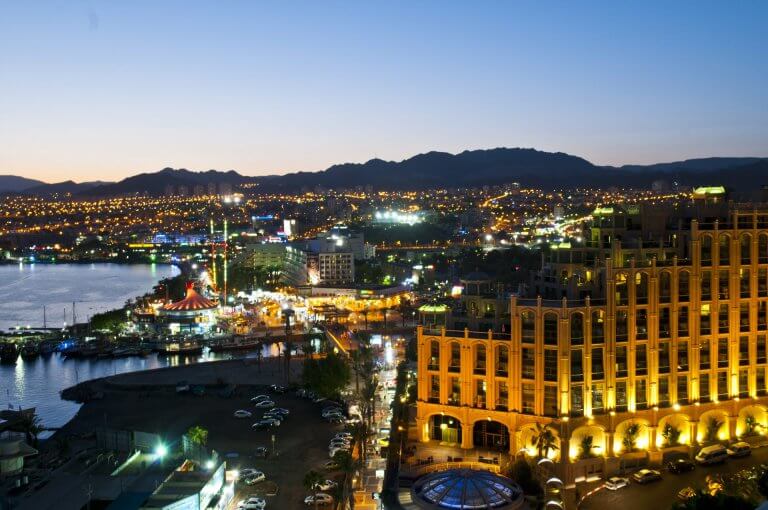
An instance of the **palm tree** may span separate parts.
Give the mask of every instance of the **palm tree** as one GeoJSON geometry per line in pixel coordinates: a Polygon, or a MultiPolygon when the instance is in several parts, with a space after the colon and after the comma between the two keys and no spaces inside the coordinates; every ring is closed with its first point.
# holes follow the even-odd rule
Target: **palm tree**
{"type": "MultiPolygon", "coordinates": [[[[351,478],[355,471],[355,462],[350,453],[347,451],[340,450],[335,453],[333,459],[337,466],[339,471],[344,472],[344,481],[341,494],[341,501],[346,501],[349,483],[351,478]]],[[[344,504],[341,508],[345,508],[344,504]]]]}
{"type": "Polygon", "coordinates": [[[705,440],[708,442],[715,442],[718,438],[718,433],[720,429],[724,424],[724,421],[721,420],[714,416],[711,416],[706,423],[706,427],[705,440]]]}
{"type": "Polygon", "coordinates": [[[662,437],[664,438],[666,446],[675,446],[679,445],[679,441],[681,433],[680,429],[677,428],[668,422],[664,427],[662,431],[662,437]]]}
{"type": "Polygon", "coordinates": [[[584,435],[581,439],[579,445],[579,453],[578,455],[579,459],[584,459],[594,457],[593,450],[597,448],[593,443],[595,438],[591,435],[584,435]]]}
{"type": "Polygon", "coordinates": [[[188,429],[186,433],[187,436],[192,443],[203,447],[207,444],[208,434],[208,430],[200,426],[193,426],[188,429]]]}
{"type": "Polygon", "coordinates": [[[534,435],[531,439],[531,445],[537,447],[537,454],[539,458],[546,457],[548,456],[550,450],[554,451],[558,450],[557,437],[549,426],[538,423],[536,423],[534,435]]]}
{"type": "Polygon", "coordinates": [[[323,481],[323,476],[318,472],[313,470],[309,470],[305,475],[303,482],[304,487],[309,491],[313,492],[314,498],[314,505],[316,510],[319,504],[317,498],[318,492],[319,494],[318,488],[319,484],[323,481]]]}
{"type": "Polygon", "coordinates": [[[622,445],[625,451],[630,452],[637,450],[637,440],[639,435],[640,429],[640,423],[632,422],[626,429],[622,441],[622,445]]]}
{"type": "Polygon", "coordinates": [[[742,434],[742,437],[747,437],[756,435],[758,429],[763,429],[764,425],[759,422],[752,413],[745,416],[745,430],[742,434]]]}
{"type": "Polygon", "coordinates": [[[21,430],[25,435],[26,442],[34,447],[37,447],[39,433],[44,430],[40,419],[35,413],[26,411],[21,413],[21,418],[18,423],[21,430]]]}

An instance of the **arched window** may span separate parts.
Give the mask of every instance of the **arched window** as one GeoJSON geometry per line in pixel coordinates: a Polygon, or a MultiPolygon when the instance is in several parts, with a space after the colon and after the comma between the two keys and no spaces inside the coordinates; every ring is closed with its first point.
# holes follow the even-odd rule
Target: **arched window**
{"type": "Polygon", "coordinates": [[[758,242],[758,262],[761,264],[768,263],[768,234],[764,233],[759,235],[758,242]]]}
{"type": "Polygon", "coordinates": [[[477,344],[475,349],[474,364],[474,373],[477,375],[485,375],[486,371],[486,347],[481,343],[477,344]]]}
{"type": "Polygon", "coordinates": [[[544,343],[548,345],[557,345],[558,337],[558,318],[557,314],[551,313],[547,313],[544,317],[544,343]]]}
{"type": "Polygon", "coordinates": [[[603,343],[605,336],[604,312],[601,310],[596,310],[592,312],[591,319],[591,337],[592,343],[603,343]]]}
{"type": "Polygon", "coordinates": [[[729,235],[725,234],[721,234],[719,238],[719,265],[730,265],[730,244],[731,239],[729,235]]]}
{"type": "Polygon", "coordinates": [[[521,318],[522,340],[525,342],[534,342],[535,338],[535,314],[531,311],[525,311],[521,313],[521,318]]]}
{"type": "Polygon", "coordinates": [[[639,272],[635,274],[635,298],[637,304],[648,304],[648,277],[647,273],[643,272],[639,272]]]}
{"type": "Polygon", "coordinates": [[[509,356],[509,350],[507,346],[501,345],[496,348],[495,353],[495,366],[496,376],[505,377],[508,375],[509,356]]]}
{"type": "Polygon", "coordinates": [[[659,278],[659,294],[661,303],[669,303],[671,299],[671,274],[667,271],[661,271],[659,278]]]}
{"type": "Polygon", "coordinates": [[[461,347],[459,342],[451,342],[450,347],[450,357],[448,369],[449,372],[461,372],[461,347]]]}
{"type": "Polygon", "coordinates": [[[628,305],[628,296],[627,275],[623,273],[616,275],[616,306],[628,305]]]}
{"type": "Polygon", "coordinates": [[[707,266],[712,264],[712,237],[709,235],[703,235],[701,239],[701,246],[700,250],[701,256],[701,264],[707,266]]]}
{"type": "Polygon", "coordinates": [[[746,265],[751,264],[751,251],[752,239],[751,235],[745,233],[740,236],[740,257],[742,265],[746,265]]]}
{"type": "Polygon", "coordinates": [[[680,271],[678,275],[678,300],[681,302],[685,302],[689,301],[690,287],[690,275],[688,271],[680,271]]]}
{"type": "Polygon", "coordinates": [[[570,320],[570,328],[571,344],[575,344],[579,345],[583,344],[584,340],[584,317],[582,313],[576,312],[571,315],[570,320]]]}
{"type": "Polygon", "coordinates": [[[432,340],[430,343],[430,349],[429,370],[439,370],[440,358],[440,343],[436,340],[432,340]]]}

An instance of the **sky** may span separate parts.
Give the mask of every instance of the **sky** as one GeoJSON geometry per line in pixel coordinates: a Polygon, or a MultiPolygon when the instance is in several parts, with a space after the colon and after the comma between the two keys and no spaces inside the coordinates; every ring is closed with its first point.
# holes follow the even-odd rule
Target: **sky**
{"type": "Polygon", "coordinates": [[[252,175],[321,170],[335,163],[362,162],[375,157],[397,161],[430,150],[453,152],[492,147],[526,147],[577,154],[597,164],[651,163],[709,156],[768,156],[768,2],[760,0],[603,2],[543,1],[370,1],[214,0],[48,1],[0,0],[0,174],[14,174],[49,181],[114,180],[164,167],[233,170],[252,175]]]}

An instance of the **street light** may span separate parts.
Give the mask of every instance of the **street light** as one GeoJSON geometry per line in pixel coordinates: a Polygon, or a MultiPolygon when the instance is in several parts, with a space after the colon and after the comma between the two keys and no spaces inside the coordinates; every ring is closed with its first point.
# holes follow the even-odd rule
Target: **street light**
{"type": "Polygon", "coordinates": [[[161,460],[167,455],[168,451],[166,446],[162,443],[161,443],[156,446],[155,451],[155,456],[161,460]]]}

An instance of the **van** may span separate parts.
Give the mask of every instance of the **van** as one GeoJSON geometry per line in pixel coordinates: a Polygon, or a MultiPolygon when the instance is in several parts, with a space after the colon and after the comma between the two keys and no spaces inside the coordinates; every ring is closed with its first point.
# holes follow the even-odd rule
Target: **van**
{"type": "Polygon", "coordinates": [[[745,457],[751,455],[751,448],[749,444],[745,442],[738,442],[733,444],[727,448],[727,452],[729,456],[734,458],[745,457]]]}
{"type": "Polygon", "coordinates": [[[718,444],[705,447],[701,449],[695,458],[696,462],[703,465],[714,464],[722,462],[726,460],[728,456],[728,450],[723,446],[718,444]]]}

